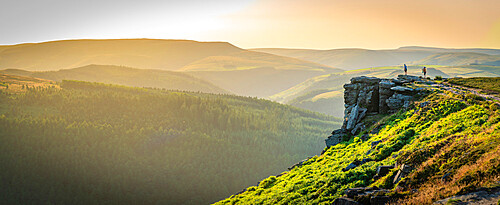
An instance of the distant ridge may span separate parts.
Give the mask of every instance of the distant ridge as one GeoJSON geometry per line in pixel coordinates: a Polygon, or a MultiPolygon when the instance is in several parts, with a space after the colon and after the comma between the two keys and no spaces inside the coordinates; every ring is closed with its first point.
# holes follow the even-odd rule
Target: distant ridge
{"type": "Polygon", "coordinates": [[[293,49],[271,48],[263,48],[251,49],[255,51],[265,52],[278,55],[296,58],[321,64],[333,67],[350,70],[365,68],[400,65],[404,63],[418,61],[427,57],[440,53],[459,53],[459,52],[484,54],[493,55],[500,55],[500,49],[484,49],[480,48],[462,49],[436,48],[430,47],[407,46],[396,49],[391,49],[373,50],[357,48],[348,48],[324,50],[304,49],[293,49]]]}
{"type": "Polygon", "coordinates": [[[334,69],[328,66],[293,58],[273,55],[242,49],[227,42],[202,42],[190,40],[144,39],[83,39],[81,40],[67,40],[0,46],[0,69],[21,69],[31,71],[44,71],[76,68],[92,64],[103,65],[115,65],[146,69],[173,70],[231,70],[250,69],[265,66],[272,66],[278,69],[302,69],[309,70],[334,69]]]}

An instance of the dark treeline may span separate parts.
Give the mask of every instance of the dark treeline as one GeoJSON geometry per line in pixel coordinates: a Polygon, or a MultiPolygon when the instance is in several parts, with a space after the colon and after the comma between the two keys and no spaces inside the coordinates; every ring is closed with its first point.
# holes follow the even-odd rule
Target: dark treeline
{"type": "Polygon", "coordinates": [[[157,204],[205,204],[222,199],[269,176],[278,174],[292,164],[308,156],[316,154],[323,149],[323,140],[329,131],[339,126],[339,122],[330,117],[259,99],[227,95],[220,95],[137,88],[72,81],[63,81],[60,88],[30,88],[25,92],[16,94],[0,92],[0,191],[0,201],[11,204],[157,204]]]}

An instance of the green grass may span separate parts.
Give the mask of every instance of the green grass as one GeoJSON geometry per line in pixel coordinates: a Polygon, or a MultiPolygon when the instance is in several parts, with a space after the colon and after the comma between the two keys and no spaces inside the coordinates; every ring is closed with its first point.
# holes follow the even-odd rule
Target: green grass
{"type": "Polygon", "coordinates": [[[330,204],[335,199],[343,195],[345,189],[354,187],[367,186],[378,186],[394,190],[395,186],[389,176],[377,180],[373,180],[377,166],[397,163],[410,165],[414,168],[410,175],[402,180],[399,185],[404,190],[397,194],[392,193],[393,197],[397,204],[429,204],[434,201],[454,195],[467,192],[494,182],[500,173],[500,112],[497,105],[483,101],[472,101],[466,102],[454,95],[442,95],[435,92],[421,101],[430,101],[430,106],[423,108],[415,107],[381,119],[377,123],[384,128],[376,134],[370,134],[368,141],[363,141],[356,137],[327,149],[323,155],[309,159],[302,166],[285,173],[279,177],[272,177],[272,183],[267,182],[270,178],[265,180],[258,186],[249,187],[246,192],[232,196],[216,204],[330,204]],[[342,169],[354,161],[364,158],[376,159],[343,173],[342,169]],[[452,180],[447,184],[442,184],[439,179],[448,172],[452,172],[452,180]],[[372,148],[370,143],[377,140],[383,140],[380,144],[372,148]],[[410,189],[418,189],[418,193],[411,193],[410,189]]]}
{"type": "Polygon", "coordinates": [[[450,83],[464,86],[469,87],[481,89],[486,91],[490,91],[490,93],[500,94],[500,77],[474,77],[472,78],[453,78],[448,80],[450,83]]]}

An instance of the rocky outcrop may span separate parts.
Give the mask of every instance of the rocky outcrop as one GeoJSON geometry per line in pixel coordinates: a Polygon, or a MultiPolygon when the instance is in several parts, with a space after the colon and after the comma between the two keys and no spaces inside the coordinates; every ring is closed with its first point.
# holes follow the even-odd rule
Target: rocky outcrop
{"type": "Polygon", "coordinates": [[[401,179],[407,176],[411,171],[412,170],[410,166],[408,165],[402,164],[395,177],[394,176],[393,184],[397,184],[397,183],[402,180],[401,179]]]}
{"type": "Polygon", "coordinates": [[[373,77],[368,77],[364,76],[352,78],[350,83],[344,85],[344,107],[345,107],[343,124],[341,129],[333,131],[331,136],[328,137],[325,141],[327,147],[329,147],[339,143],[347,136],[355,135],[365,129],[366,126],[362,121],[365,116],[369,115],[391,113],[398,111],[399,109],[409,107],[415,95],[421,91],[420,89],[414,89],[407,86],[416,81],[426,81],[416,76],[403,75],[399,75],[397,79],[385,79],[373,77]]]}

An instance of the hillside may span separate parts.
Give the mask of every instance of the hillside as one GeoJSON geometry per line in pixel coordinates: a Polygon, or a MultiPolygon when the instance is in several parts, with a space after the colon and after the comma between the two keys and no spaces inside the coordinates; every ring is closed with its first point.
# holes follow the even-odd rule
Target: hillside
{"type": "Polygon", "coordinates": [[[471,78],[453,78],[446,81],[448,82],[455,85],[466,86],[466,87],[479,89],[479,92],[487,93],[490,94],[495,95],[500,98],[500,77],[489,78],[487,77],[475,77],[471,78]]]}
{"type": "Polygon", "coordinates": [[[0,69],[21,69],[31,71],[39,71],[69,69],[93,64],[104,65],[116,65],[147,69],[177,70],[186,65],[197,60],[210,56],[217,55],[223,55],[243,50],[225,42],[201,42],[185,40],[136,39],[110,39],[108,40],[70,40],[2,46],[0,52],[0,69]]]}
{"type": "MultiPolygon", "coordinates": [[[[255,186],[248,187],[243,191],[215,204],[383,204],[388,201],[394,204],[448,204],[472,202],[487,204],[497,204],[500,200],[500,134],[500,105],[473,94],[466,89],[454,88],[438,82],[423,81],[423,83],[407,85],[426,90],[420,92],[427,93],[411,102],[406,109],[402,109],[392,114],[368,115],[357,124],[368,123],[366,127],[355,135],[344,136],[338,144],[326,148],[323,154],[303,161],[289,171],[263,180],[255,186]]],[[[366,88],[353,85],[349,88],[362,90],[366,88]]],[[[373,79],[364,78],[369,81],[373,79]]]]}
{"type": "Polygon", "coordinates": [[[22,76],[3,74],[0,73],[0,93],[3,89],[4,92],[12,93],[16,93],[23,92],[27,89],[30,88],[50,88],[48,87],[58,88],[59,86],[56,82],[49,80],[37,78],[22,76]]]}
{"type": "MultiPolygon", "coordinates": [[[[352,77],[361,75],[384,78],[393,78],[400,74],[404,74],[400,66],[392,66],[390,67],[384,67],[361,69],[348,71],[313,77],[289,89],[274,95],[268,98],[276,101],[289,104],[294,106],[327,114],[333,115],[337,117],[342,117],[344,108],[341,105],[343,101],[343,84],[347,83],[352,77]],[[332,107],[332,103],[336,105],[332,107]]],[[[428,76],[432,78],[436,76],[447,77],[468,77],[489,76],[493,77],[500,76],[500,66],[471,65],[465,66],[436,66],[428,65],[428,76]]],[[[421,68],[424,66],[408,66],[409,70],[408,75],[421,75],[421,68]]]]}
{"type": "Polygon", "coordinates": [[[417,61],[410,62],[410,64],[425,65],[445,65],[454,66],[463,65],[478,64],[482,64],[500,66],[500,55],[491,55],[479,53],[462,52],[464,53],[440,53],[432,55],[417,61]]]}
{"type": "MultiPolygon", "coordinates": [[[[201,42],[185,40],[137,39],[111,39],[109,40],[71,40],[4,46],[0,46],[0,69],[8,69],[12,74],[25,75],[29,74],[16,73],[16,70],[33,71],[48,71],[69,70],[46,74],[50,79],[57,80],[64,78],[70,79],[111,83],[133,86],[139,86],[164,87],[169,89],[196,90],[219,93],[221,91],[211,91],[218,88],[207,88],[207,82],[237,95],[267,97],[287,89],[311,77],[335,72],[339,72],[343,70],[303,60],[260,52],[244,50],[225,42],[201,42]],[[124,71],[124,76],[116,74],[101,77],[97,74],[83,74],[82,67],[86,69],[88,65],[100,65],[121,66],[131,68],[149,69],[141,74],[137,71],[124,71]],[[206,82],[198,82],[181,74],[163,73],[153,70],[182,71],[202,79],[206,82]],[[124,77],[135,72],[140,75],[136,82],[124,77]],[[153,72],[159,76],[151,76],[154,82],[148,82],[145,77],[153,72]],[[167,82],[172,79],[180,86],[173,86],[174,82],[167,82]],[[180,82],[182,78],[189,82],[180,82]],[[80,68],[77,73],[73,68],[80,68]],[[271,75],[280,76],[275,79],[271,75]],[[112,78],[114,80],[108,80],[104,77],[112,78]],[[163,76],[165,80],[159,78],[163,76]]],[[[105,68],[109,70],[115,70],[118,68],[105,68]]]]}
{"type": "Polygon", "coordinates": [[[250,51],[242,51],[223,56],[212,56],[204,58],[184,66],[181,70],[186,71],[221,71],[244,70],[265,67],[272,67],[279,70],[301,70],[337,72],[342,70],[319,64],[302,60],[260,52],[250,51]]]}
{"type": "Polygon", "coordinates": [[[315,76],[327,74],[331,72],[310,70],[279,70],[272,67],[262,67],[258,68],[244,70],[224,71],[193,71],[188,73],[199,78],[204,79],[222,88],[239,95],[247,96],[268,97],[288,89],[301,82],[315,76]]]}
{"type": "Polygon", "coordinates": [[[242,51],[240,52],[225,56],[211,56],[192,63],[182,68],[184,72],[208,81],[226,90],[239,95],[248,96],[267,97],[287,89],[311,77],[337,72],[344,71],[343,70],[301,60],[259,52],[249,51],[242,51]]]}
{"type": "Polygon", "coordinates": [[[169,91],[154,89],[134,88],[77,81],[63,81],[59,87],[23,86],[22,92],[10,92],[11,83],[31,83],[24,80],[4,82],[10,89],[0,89],[0,162],[1,168],[0,201],[7,204],[39,204],[48,202],[60,204],[205,204],[213,202],[238,191],[271,174],[283,171],[293,162],[318,153],[324,146],[323,139],[328,130],[340,126],[338,119],[268,101],[238,96],[169,91]]]}
{"type": "Polygon", "coordinates": [[[228,93],[228,92],[208,82],[191,76],[191,75],[179,72],[145,69],[139,69],[121,66],[103,65],[90,65],[71,69],[65,69],[57,71],[33,72],[14,69],[0,70],[0,73],[27,76],[52,80],[60,82],[63,80],[75,80],[106,83],[123,85],[137,87],[147,87],[162,88],[172,90],[177,90],[213,93],[228,93]]]}
{"type": "Polygon", "coordinates": [[[223,70],[246,69],[270,66],[280,69],[296,69],[317,70],[332,69],[330,67],[292,58],[244,50],[226,42],[201,42],[186,40],[142,39],[110,39],[108,40],[70,40],[0,46],[0,69],[21,69],[31,71],[41,71],[67,69],[93,64],[102,65],[113,65],[147,69],[174,70],[223,70]]]}
{"type": "MultiPolygon", "coordinates": [[[[438,53],[463,52],[472,52],[481,54],[500,55],[500,49],[447,49],[441,48],[415,47],[402,47],[397,49],[379,50],[357,49],[338,49],[324,50],[302,49],[261,48],[251,50],[301,59],[333,67],[349,70],[373,67],[389,66],[400,65],[406,62],[417,61],[438,53]]],[[[421,64],[429,64],[433,65],[433,63],[418,63],[421,64]]]]}

